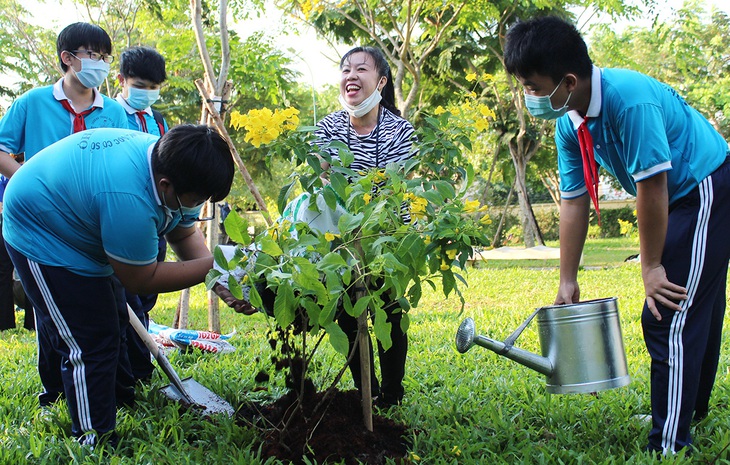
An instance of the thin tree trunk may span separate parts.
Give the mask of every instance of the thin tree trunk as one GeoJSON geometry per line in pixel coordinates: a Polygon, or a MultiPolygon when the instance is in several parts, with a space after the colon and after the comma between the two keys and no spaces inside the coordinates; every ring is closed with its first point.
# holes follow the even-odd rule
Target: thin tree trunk
{"type": "Polygon", "coordinates": [[[514,189],[514,182],[508,194],[505,204],[494,238],[492,242],[493,246],[496,247],[502,243],[499,240],[500,235],[505,222],[506,216],[508,213],[509,207],[514,189]]]}

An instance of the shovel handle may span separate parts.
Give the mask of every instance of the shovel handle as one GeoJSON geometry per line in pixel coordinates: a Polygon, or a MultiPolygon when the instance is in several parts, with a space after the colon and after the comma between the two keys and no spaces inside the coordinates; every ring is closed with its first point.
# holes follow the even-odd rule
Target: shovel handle
{"type": "Polygon", "coordinates": [[[149,349],[153,356],[157,359],[159,351],[159,348],[157,344],[149,334],[147,330],[137,316],[133,311],[129,305],[127,305],[128,312],[129,316],[129,321],[131,325],[135,331],[142,340],[147,348],[149,349]]]}
{"type": "Polygon", "coordinates": [[[171,383],[179,392],[184,400],[190,404],[196,404],[184,388],[182,381],[167,359],[163,352],[159,350],[157,344],[129,305],[127,304],[129,319],[130,323],[135,331],[155,358],[159,366],[168,377],[171,383]]]}

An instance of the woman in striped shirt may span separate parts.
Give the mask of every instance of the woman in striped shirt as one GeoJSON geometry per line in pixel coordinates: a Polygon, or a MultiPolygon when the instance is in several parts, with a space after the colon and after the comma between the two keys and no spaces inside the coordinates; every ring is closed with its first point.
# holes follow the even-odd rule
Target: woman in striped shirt
{"type": "MultiPolygon", "coordinates": [[[[383,168],[390,163],[402,164],[415,155],[413,126],[400,116],[400,112],[394,105],[394,90],[390,68],[381,50],[373,47],[355,47],[341,58],[340,103],[344,109],[329,114],[317,124],[318,129],[315,133],[320,145],[336,140],[346,143],[355,158],[350,167],[354,171],[383,168]]],[[[401,330],[402,309],[392,300],[384,305],[388,317],[387,321],[392,324],[391,335],[393,345],[386,351],[378,344],[382,381],[380,386],[371,363],[372,395],[377,397],[376,404],[385,407],[400,404],[404,394],[403,382],[408,343],[407,334],[401,330]]],[[[357,335],[357,321],[341,309],[338,322],[347,335],[352,349],[357,335]]],[[[359,353],[355,353],[349,366],[356,388],[361,389],[359,353]]],[[[330,148],[330,155],[337,158],[337,148],[330,148]]]]}

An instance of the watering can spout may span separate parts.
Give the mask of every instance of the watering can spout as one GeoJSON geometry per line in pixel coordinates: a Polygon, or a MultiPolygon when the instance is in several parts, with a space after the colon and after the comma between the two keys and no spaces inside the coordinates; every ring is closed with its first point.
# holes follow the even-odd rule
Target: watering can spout
{"type": "Polygon", "coordinates": [[[466,318],[459,327],[456,334],[456,345],[457,349],[460,353],[464,353],[470,349],[473,345],[478,345],[519,363],[540,373],[547,376],[552,376],[554,369],[552,362],[547,358],[513,346],[500,341],[497,341],[485,336],[476,334],[475,324],[473,318],[466,318]]]}

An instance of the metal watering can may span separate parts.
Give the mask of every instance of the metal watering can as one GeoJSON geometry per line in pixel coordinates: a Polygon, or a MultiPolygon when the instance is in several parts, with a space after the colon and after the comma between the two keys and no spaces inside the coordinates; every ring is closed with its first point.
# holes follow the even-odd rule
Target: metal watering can
{"type": "Polygon", "coordinates": [[[474,319],[466,318],[458,328],[456,335],[456,348],[461,353],[468,351],[474,344],[484,347],[546,375],[546,392],[557,394],[578,393],[589,393],[626,386],[630,381],[624,349],[616,301],[615,297],[564,305],[558,305],[539,308],[503,342],[497,341],[476,333],[474,319]],[[542,356],[513,346],[514,342],[536,315],[542,356]]]}

